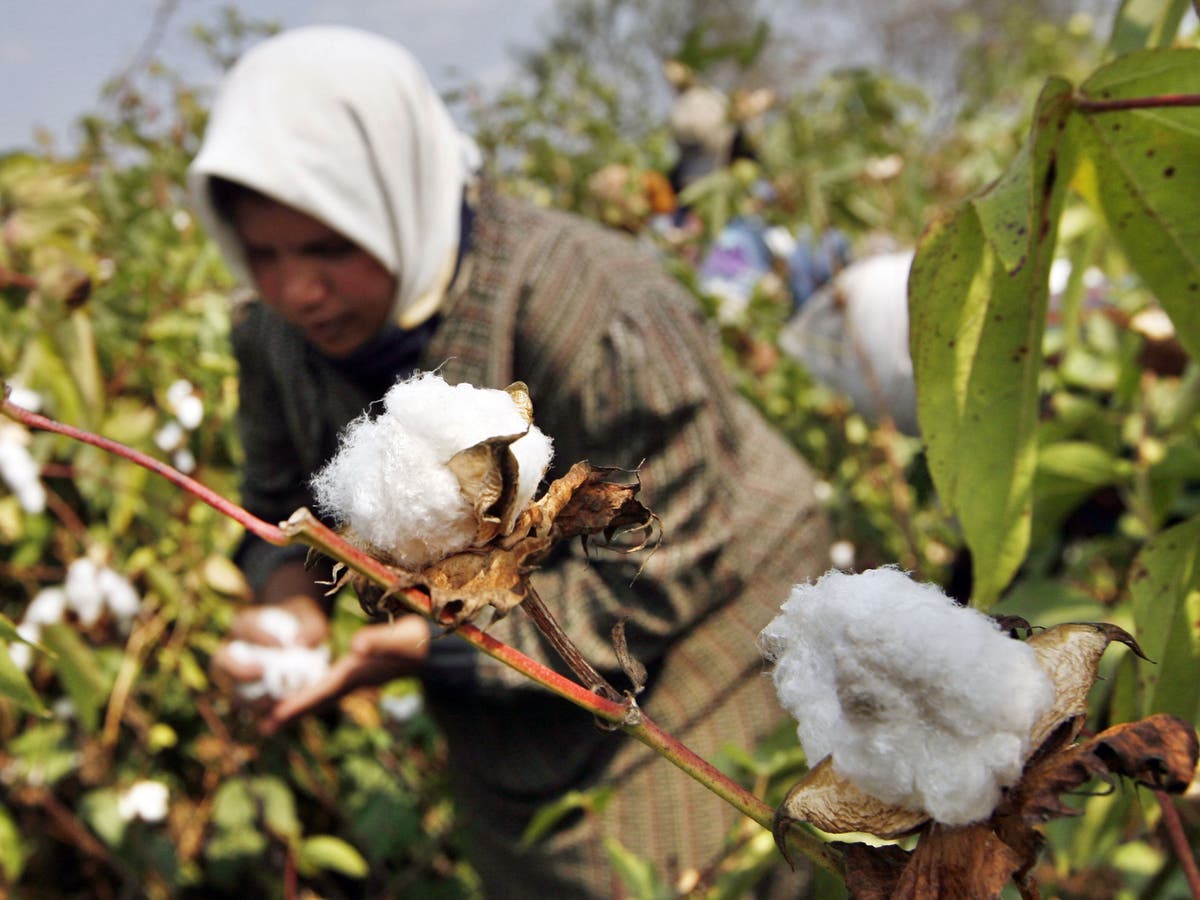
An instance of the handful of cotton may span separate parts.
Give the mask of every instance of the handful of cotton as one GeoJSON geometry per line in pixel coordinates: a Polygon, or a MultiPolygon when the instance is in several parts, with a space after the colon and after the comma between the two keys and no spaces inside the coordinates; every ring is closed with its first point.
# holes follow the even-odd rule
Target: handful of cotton
{"type": "Polygon", "coordinates": [[[312,479],[317,506],[335,519],[347,540],[389,565],[396,581],[380,601],[364,599],[370,613],[393,612],[375,605],[395,596],[395,588],[419,587],[429,592],[436,618],[446,624],[460,625],[489,605],[500,617],[533,594],[527,577],[555,543],[566,538],[602,534],[608,539],[625,530],[650,530],[654,516],[633,498],[639,486],[610,483],[605,478],[613,471],[578,462],[537,500],[533,500],[552,457],[552,440],[533,424],[533,407],[525,385],[519,382],[502,391],[463,384],[452,386],[435,374],[423,373],[392,387],[384,397],[382,411],[373,418],[365,415],[350,424],[333,459],[312,479]]]}
{"type": "Polygon", "coordinates": [[[831,831],[871,831],[884,837],[909,831],[927,818],[957,826],[989,817],[1003,789],[1019,780],[1034,738],[1035,726],[1055,703],[1055,686],[1030,645],[1009,638],[989,616],[957,605],[934,585],[915,583],[896,568],[882,568],[854,575],[831,571],[812,585],[797,585],[777,616],[761,634],[761,649],[775,664],[773,678],[782,703],[798,721],[798,735],[810,761],[824,761],[811,772],[829,788],[835,779],[864,794],[857,817],[847,820],[844,806],[818,826],[831,831]],[[891,806],[891,817],[876,814],[891,806]]]}
{"type": "Polygon", "coordinates": [[[318,681],[328,670],[330,662],[330,650],[328,646],[308,647],[297,644],[301,624],[293,614],[282,609],[265,607],[257,615],[257,626],[280,641],[280,646],[263,645],[242,640],[232,641],[227,648],[229,653],[239,665],[260,665],[263,675],[257,680],[240,684],[237,692],[245,699],[251,701],[264,697],[278,700],[318,681]]]}

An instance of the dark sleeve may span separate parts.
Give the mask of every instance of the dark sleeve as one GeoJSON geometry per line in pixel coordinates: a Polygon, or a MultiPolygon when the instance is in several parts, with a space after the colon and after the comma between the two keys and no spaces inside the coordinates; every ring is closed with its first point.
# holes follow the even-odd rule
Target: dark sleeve
{"type": "MultiPolygon", "coordinates": [[[[268,347],[267,323],[258,303],[250,303],[238,312],[232,334],[234,354],[239,367],[239,404],[237,423],[244,454],[241,488],[243,508],[272,525],[283,521],[296,509],[310,502],[306,486],[307,474],[288,426],[285,411],[286,385],[280,384],[273,374],[268,347]]],[[[306,550],[302,545],[278,547],[248,533],[233,557],[255,591],[259,590],[273,571],[284,562],[305,558],[306,550]]]]}

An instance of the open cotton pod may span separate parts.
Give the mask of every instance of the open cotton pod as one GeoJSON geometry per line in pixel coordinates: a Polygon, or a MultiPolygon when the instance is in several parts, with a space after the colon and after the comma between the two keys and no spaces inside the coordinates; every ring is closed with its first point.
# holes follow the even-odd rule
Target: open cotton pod
{"type": "Polygon", "coordinates": [[[794,822],[807,822],[830,833],[864,832],[888,839],[920,831],[920,842],[911,854],[897,847],[847,849],[848,884],[852,894],[898,898],[934,896],[997,897],[1006,882],[1027,878],[1041,846],[1040,825],[1050,817],[1075,814],[1058,797],[1090,780],[1120,774],[1160,791],[1184,791],[1197,764],[1195,727],[1173,716],[1155,716],[1111,728],[1088,740],[1075,744],[1087,715],[1087,694],[1097,678],[1099,660],[1111,641],[1125,643],[1142,656],[1133,638],[1115,625],[1062,624],[1037,632],[1025,642],[1011,638],[995,621],[974,610],[957,606],[935,586],[917,584],[895,568],[885,568],[853,575],[833,571],[811,585],[797,586],[762,636],[763,652],[775,662],[774,680],[782,702],[797,719],[800,739],[815,766],[789,792],[775,815],[775,836],[784,850],[786,829],[794,822]]]}
{"type": "MultiPolygon", "coordinates": [[[[421,587],[429,592],[437,618],[452,626],[469,620],[489,605],[501,616],[530,595],[528,575],[555,543],[567,537],[603,534],[610,539],[618,529],[648,529],[654,517],[634,498],[639,486],[608,482],[611,471],[580,462],[552,484],[538,501],[533,499],[551,459],[551,440],[533,424],[533,407],[524,383],[517,383],[503,391],[462,384],[451,386],[435,374],[422,374],[394,386],[385,396],[382,411],[375,417],[362,416],[347,428],[336,456],[313,479],[318,506],[336,520],[347,540],[389,564],[396,578],[393,587],[421,587]]],[[[373,614],[386,597],[365,601],[373,614]]]]}
{"type": "Polygon", "coordinates": [[[529,505],[552,458],[552,441],[532,423],[532,408],[524,384],[515,384],[506,391],[478,388],[468,384],[449,385],[437,374],[425,373],[394,385],[383,398],[383,410],[375,416],[364,415],[350,424],[342,436],[339,451],[312,481],[318,507],[335,518],[348,540],[389,563],[409,569],[419,568],[510,531],[518,515],[529,505]]]}

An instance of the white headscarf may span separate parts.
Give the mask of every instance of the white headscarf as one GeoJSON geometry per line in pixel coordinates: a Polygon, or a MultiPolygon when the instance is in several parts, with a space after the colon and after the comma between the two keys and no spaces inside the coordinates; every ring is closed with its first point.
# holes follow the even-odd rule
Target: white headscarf
{"type": "Polygon", "coordinates": [[[346,27],[318,26],[289,30],[249,50],[226,75],[213,107],[202,147],[189,171],[190,188],[199,212],[236,274],[250,281],[241,245],[233,228],[212,208],[208,180],[216,175],[244,185],[323,222],[370,253],[398,280],[392,318],[404,328],[415,327],[435,312],[452,275],[459,246],[463,190],[478,158],[474,143],[459,131],[423,69],[404,48],[382,37],[346,27]]]}

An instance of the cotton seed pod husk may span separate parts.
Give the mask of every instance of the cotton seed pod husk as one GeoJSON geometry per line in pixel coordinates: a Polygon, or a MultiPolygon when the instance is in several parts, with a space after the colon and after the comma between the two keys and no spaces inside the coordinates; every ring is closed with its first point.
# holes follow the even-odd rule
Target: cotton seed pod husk
{"type": "Polygon", "coordinates": [[[498,619],[525,600],[530,591],[529,576],[557,542],[575,537],[586,539],[597,534],[611,542],[617,533],[628,531],[642,532],[647,538],[636,546],[621,548],[628,551],[644,548],[657,518],[635,498],[641,484],[618,484],[608,480],[615,469],[594,467],[585,461],[574,464],[567,474],[552,483],[543,496],[518,516],[510,533],[498,533],[489,544],[451,555],[417,571],[389,566],[395,580],[389,593],[381,595],[359,578],[354,581],[366,612],[374,616],[402,613],[403,609],[390,593],[408,587],[423,587],[430,596],[436,620],[452,628],[477,616],[485,607],[491,607],[498,619]]]}
{"type": "Polygon", "coordinates": [[[1133,637],[1117,626],[1104,623],[1063,623],[1033,634],[1026,642],[1034,650],[1039,664],[1053,682],[1055,693],[1053,705],[1038,720],[1030,734],[1030,752],[1034,751],[1065,722],[1074,722],[1067,742],[1076,738],[1083,725],[1088,709],[1088,695],[1098,676],[1099,661],[1110,642],[1116,641],[1126,644],[1140,657],[1145,658],[1133,637]]]}
{"type": "Polygon", "coordinates": [[[827,756],[808,772],[789,792],[776,812],[774,829],[777,842],[783,848],[783,833],[792,821],[803,821],[829,833],[865,832],[886,839],[894,839],[913,833],[930,819],[927,813],[885,803],[866,793],[834,770],[832,758],[827,756]]]}

